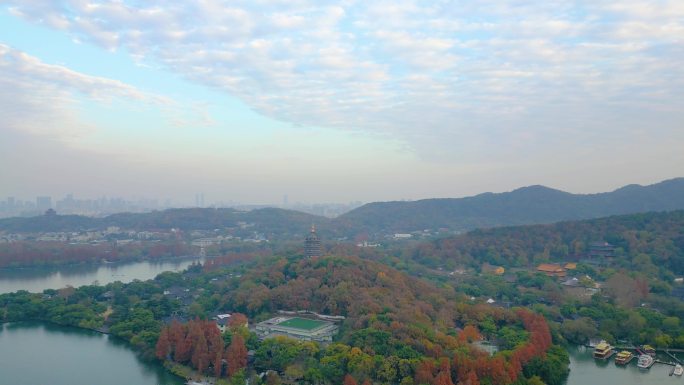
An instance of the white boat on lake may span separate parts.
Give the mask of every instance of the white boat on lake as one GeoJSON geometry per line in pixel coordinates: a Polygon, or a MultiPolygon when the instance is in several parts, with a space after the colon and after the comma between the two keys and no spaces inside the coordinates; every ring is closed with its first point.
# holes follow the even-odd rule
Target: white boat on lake
{"type": "Polygon", "coordinates": [[[641,354],[639,357],[637,364],[638,368],[643,369],[648,369],[655,363],[655,359],[651,356],[647,354],[641,354]]]}

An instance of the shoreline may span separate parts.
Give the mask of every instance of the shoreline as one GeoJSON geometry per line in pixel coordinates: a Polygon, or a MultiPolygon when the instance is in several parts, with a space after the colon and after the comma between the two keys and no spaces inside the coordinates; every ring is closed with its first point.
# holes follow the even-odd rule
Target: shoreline
{"type": "Polygon", "coordinates": [[[192,378],[185,377],[178,374],[177,372],[173,371],[169,365],[167,360],[161,361],[155,358],[152,359],[144,357],[144,352],[138,350],[130,342],[125,339],[115,335],[103,328],[94,329],[75,325],[68,325],[57,323],[53,321],[38,319],[25,319],[27,320],[10,321],[0,322],[0,326],[4,327],[5,325],[27,323],[39,323],[82,331],[93,332],[101,335],[105,335],[116,340],[118,343],[124,343],[139,360],[146,362],[153,362],[163,367],[166,372],[184,380],[192,380],[192,378]]]}
{"type": "Polygon", "coordinates": [[[171,261],[179,259],[194,258],[200,259],[201,258],[210,259],[215,257],[213,256],[186,255],[184,256],[173,256],[153,258],[149,257],[140,258],[138,257],[131,257],[130,259],[126,259],[114,261],[104,261],[106,260],[80,262],[68,263],[70,262],[50,264],[37,264],[25,266],[10,266],[0,267],[0,272],[6,271],[9,272],[21,270],[40,269],[47,269],[65,267],[79,267],[112,265],[113,266],[121,264],[157,261],[171,261]]]}

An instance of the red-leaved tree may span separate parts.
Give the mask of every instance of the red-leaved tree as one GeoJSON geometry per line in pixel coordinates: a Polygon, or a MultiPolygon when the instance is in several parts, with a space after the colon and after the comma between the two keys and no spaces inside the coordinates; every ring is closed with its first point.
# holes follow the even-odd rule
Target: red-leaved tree
{"type": "Polygon", "coordinates": [[[232,339],[231,343],[226,351],[226,357],[228,370],[228,374],[232,376],[241,369],[246,367],[247,363],[247,349],[244,342],[243,338],[239,334],[235,334],[232,339]]]}
{"type": "Polygon", "coordinates": [[[344,380],[343,385],[358,385],[357,381],[349,374],[345,374],[347,375],[344,378],[344,380]]]}

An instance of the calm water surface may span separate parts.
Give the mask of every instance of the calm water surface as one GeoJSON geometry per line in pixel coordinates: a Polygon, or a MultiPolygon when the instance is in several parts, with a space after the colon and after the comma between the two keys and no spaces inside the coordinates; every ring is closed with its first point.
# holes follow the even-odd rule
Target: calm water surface
{"type": "Polygon", "coordinates": [[[0,269],[0,294],[22,290],[26,290],[30,292],[41,292],[46,289],[58,289],[71,285],[75,287],[96,283],[103,285],[116,281],[120,281],[125,283],[133,281],[134,279],[145,280],[151,279],[163,271],[181,271],[197,260],[203,262],[205,258],[195,257],[185,257],[156,261],[128,262],[102,264],[63,266],[46,268],[0,269]]]}
{"type": "MultiPolygon", "coordinates": [[[[569,350],[571,362],[570,367],[571,371],[567,381],[567,385],[658,385],[668,384],[671,385],[680,384],[684,384],[684,377],[669,376],[671,366],[656,363],[651,369],[644,371],[637,368],[635,358],[628,366],[616,366],[612,358],[607,362],[601,361],[597,361],[592,358],[592,350],[581,347],[574,347],[569,350]]],[[[657,357],[669,361],[671,360],[665,357],[657,357]]]]}
{"type": "MultiPolygon", "coordinates": [[[[109,336],[89,331],[40,323],[24,322],[0,325],[0,384],[25,385],[49,384],[54,385],[119,385],[123,384],[138,385],[179,385],[183,383],[181,379],[169,373],[158,363],[141,361],[129,346],[109,336]]],[[[655,364],[649,371],[642,371],[637,368],[635,359],[626,367],[615,366],[614,361],[602,362],[595,361],[591,355],[591,349],[578,348],[570,348],[571,370],[566,385],[645,385],[684,384],[684,377],[669,376],[670,366],[655,364]]]]}
{"type": "Polygon", "coordinates": [[[178,385],[183,384],[182,380],[168,372],[158,363],[144,362],[125,344],[109,336],[89,331],[40,323],[22,323],[0,324],[0,383],[10,385],[124,385],[178,385]]]}

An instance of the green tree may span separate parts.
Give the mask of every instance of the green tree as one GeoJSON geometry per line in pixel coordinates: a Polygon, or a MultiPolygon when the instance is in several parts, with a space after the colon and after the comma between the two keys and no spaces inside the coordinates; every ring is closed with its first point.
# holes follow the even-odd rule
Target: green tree
{"type": "Polygon", "coordinates": [[[668,332],[674,332],[678,330],[680,326],[680,320],[679,318],[675,316],[670,316],[672,317],[668,317],[663,320],[662,325],[663,329],[668,332]]]}
{"type": "Polygon", "coordinates": [[[671,345],[672,345],[673,340],[671,336],[667,334],[661,334],[655,337],[655,343],[657,347],[662,348],[667,348],[671,345]]]}
{"type": "Polygon", "coordinates": [[[579,344],[583,344],[598,334],[594,321],[589,318],[584,317],[576,320],[564,320],[561,326],[561,333],[565,339],[571,342],[579,344]]]}

